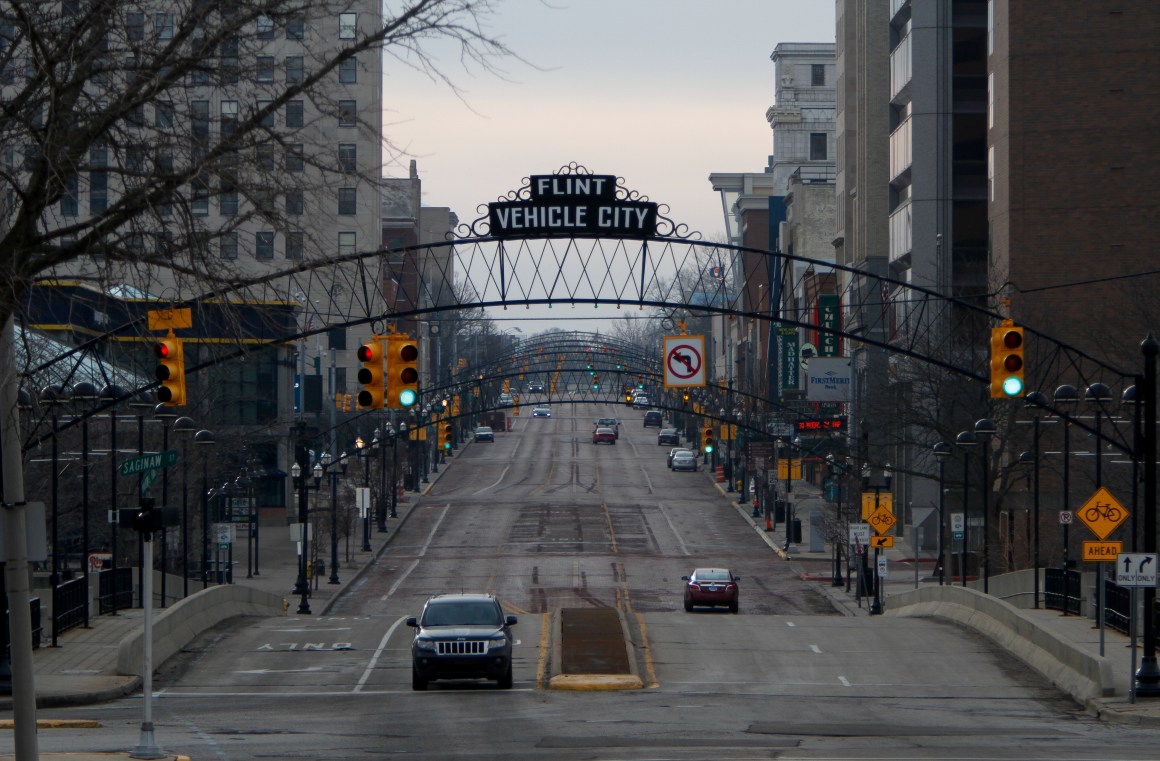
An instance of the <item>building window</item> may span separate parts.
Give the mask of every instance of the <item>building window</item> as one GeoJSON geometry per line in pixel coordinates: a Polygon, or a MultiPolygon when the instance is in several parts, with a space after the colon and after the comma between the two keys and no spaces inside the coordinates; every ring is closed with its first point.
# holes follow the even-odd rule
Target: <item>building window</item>
{"type": "Polygon", "coordinates": [[[256,81],[259,83],[270,83],[274,82],[275,57],[271,56],[257,56],[256,81]]]}
{"type": "Polygon", "coordinates": [[[107,148],[103,140],[93,144],[90,150],[90,165],[95,168],[101,168],[89,172],[89,214],[96,214],[104,213],[108,207],[108,179],[107,172],[102,168],[107,167],[108,156],[107,148]]]}
{"type": "Polygon", "coordinates": [[[339,144],[338,149],[338,159],[340,171],[350,174],[356,172],[357,156],[357,148],[356,144],[339,144]]]}
{"type": "Polygon", "coordinates": [[[356,125],[357,113],[357,102],[354,100],[339,100],[339,127],[353,127],[356,125]]]}
{"type": "Polygon", "coordinates": [[[356,188],[340,188],[338,192],[338,214],[344,216],[351,216],[356,214],[357,196],[356,188]]]}
{"type": "Polygon", "coordinates": [[[191,85],[198,86],[206,85],[210,84],[210,67],[204,63],[199,62],[194,64],[190,74],[190,81],[191,85]]]}
{"type": "Polygon", "coordinates": [[[300,128],[304,126],[304,102],[301,100],[292,100],[287,102],[286,107],[286,111],[285,124],[287,128],[300,128]]]}
{"type": "Polygon", "coordinates": [[[126,36],[128,41],[134,43],[139,43],[144,41],[145,37],[145,14],[141,12],[130,12],[126,14],[126,36]]]}
{"type": "Polygon", "coordinates": [[[288,56],[285,60],[286,84],[301,84],[304,80],[304,60],[302,56],[288,56]]]}
{"type": "Polygon", "coordinates": [[[291,144],[286,147],[285,158],[285,168],[287,172],[300,172],[304,171],[304,161],[303,144],[291,144]]]}
{"type": "Polygon", "coordinates": [[[172,128],[174,121],[174,107],[172,101],[158,101],[155,106],[155,127],[165,129],[172,128]]]}
{"type": "Polygon", "coordinates": [[[65,177],[63,191],[60,203],[61,215],[74,217],[79,214],[79,177],[75,174],[71,174],[65,177]]]}
{"type": "Polygon", "coordinates": [[[340,62],[338,69],[339,82],[345,84],[356,84],[358,80],[357,77],[357,67],[358,69],[357,59],[353,58],[349,58],[340,62]]]}
{"type": "Polygon", "coordinates": [[[266,171],[273,171],[276,165],[275,156],[276,145],[270,143],[264,143],[256,147],[256,158],[260,169],[266,171]]]}
{"type": "Polygon", "coordinates": [[[356,250],[356,233],[352,232],[340,232],[338,235],[338,252],[339,256],[350,256],[354,254],[356,250]]]}
{"type": "Polygon", "coordinates": [[[827,145],[827,133],[810,133],[810,161],[826,161],[828,156],[827,145]]]}
{"type": "Polygon", "coordinates": [[[303,259],[304,248],[303,245],[303,234],[301,231],[287,232],[285,254],[287,259],[292,260],[299,260],[303,259]]]}
{"type": "Polygon", "coordinates": [[[208,216],[209,212],[209,202],[210,188],[203,178],[195,178],[191,184],[192,191],[191,208],[191,213],[195,216],[208,216]]]}
{"type": "Polygon", "coordinates": [[[238,255],[238,234],[234,232],[222,234],[219,240],[219,246],[220,258],[231,260],[237,259],[238,255]]]}
{"type": "Polygon", "coordinates": [[[286,34],[287,39],[296,40],[303,40],[305,35],[305,23],[303,17],[293,17],[288,20],[286,34]]]}
{"type": "Polygon", "coordinates": [[[174,33],[174,14],[168,13],[157,13],[155,16],[155,29],[158,40],[172,40],[174,33]]]}
{"type": "Polygon", "coordinates": [[[304,214],[304,195],[303,190],[286,190],[286,215],[297,216],[304,214]]]}
{"type": "Polygon", "coordinates": [[[234,100],[222,100],[220,108],[220,129],[222,138],[225,139],[232,135],[236,132],[238,120],[238,101],[234,100]]]}
{"type": "Polygon", "coordinates": [[[259,123],[263,128],[272,129],[275,127],[275,113],[273,109],[268,110],[273,101],[265,100],[259,100],[256,105],[258,112],[267,111],[261,118],[259,123]]]}
{"type": "Polygon", "coordinates": [[[354,39],[356,26],[356,14],[352,12],[340,13],[339,20],[339,39],[354,39]]]}
{"type": "Polygon", "coordinates": [[[144,104],[136,104],[128,110],[127,121],[128,125],[132,127],[144,127],[146,123],[145,116],[144,104]]]}
{"type": "Polygon", "coordinates": [[[255,239],[255,258],[259,260],[272,260],[274,257],[275,235],[274,231],[257,231],[255,239]]]}
{"type": "Polygon", "coordinates": [[[811,86],[816,87],[824,87],[826,83],[825,71],[826,67],[824,64],[811,64],[811,86]]]}
{"type": "Polygon", "coordinates": [[[239,205],[239,199],[238,192],[232,179],[226,178],[221,179],[221,189],[219,197],[219,213],[223,216],[233,216],[238,213],[239,205]]]}
{"type": "Polygon", "coordinates": [[[259,15],[256,20],[256,26],[257,38],[263,40],[270,40],[274,39],[275,33],[274,22],[272,18],[264,15],[259,15]]]}

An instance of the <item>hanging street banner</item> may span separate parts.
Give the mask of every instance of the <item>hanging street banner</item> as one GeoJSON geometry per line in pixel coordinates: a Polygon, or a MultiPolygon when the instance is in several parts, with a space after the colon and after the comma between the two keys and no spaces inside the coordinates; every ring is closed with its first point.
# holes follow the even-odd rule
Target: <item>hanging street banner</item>
{"type": "Polygon", "coordinates": [[[852,398],[852,361],[848,358],[819,358],[810,359],[809,367],[806,372],[807,382],[807,399],[811,401],[832,402],[849,402],[852,398]]]}
{"type": "Polygon", "coordinates": [[[789,327],[779,327],[777,332],[779,345],[777,362],[779,366],[780,386],[782,390],[795,390],[800,388],[799,375],[800,366],[799,361],[799,338],[797,328],[789,327]]]}
{"type": "Polygon", "coordinates": [[[817,331],[818,357],[836,357],[839,353],[839,340],[836,332],[825,332],[829,331],[838,331],[840,323],[839,297],[835,294],[822,294],[817,297],[817,323],[822,330],[817,331]]]}
{"type": "Polygon", "coordinates": [[[644,238],[655,236],[657,227],[658,204],[641,200],[630,200],[617,197],[617,178],[612,175],[559,174],[531,176],[526,191],[529,197],[525,199],[492,202],[488,204],[488,219],[491,236],[496,238],[574,235],[589,235],[644,238]]]}

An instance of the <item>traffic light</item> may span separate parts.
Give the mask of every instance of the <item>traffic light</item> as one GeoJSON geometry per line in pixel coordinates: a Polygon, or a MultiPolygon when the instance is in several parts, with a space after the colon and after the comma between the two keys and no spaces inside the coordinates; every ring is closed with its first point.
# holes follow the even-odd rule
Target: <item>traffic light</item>
{"type": "Polygon", "coordinates": [[[386,389],[385,384],[384,349],[381,337],[375,337],[360,346],[356,352],[358,360],[363,364],[357,375],[358,381],[364,386],[357,396],[358,408],[363,409],[380,409],[384,407],[386,389]]]}
{"type": "Polygon", "coordinates": [[[452,429],[452,425],[448,422],[442,422],[439,427],[439,439],[438,444],[440,449],[444,451],[450,451],[452,447],[452,440],[453,436],[452,429]]]}
{"type": "Polygon", "coordinates": [[[600,377],[597,373],[592,376],[592,388],[595,390],[599,390],[600,386],[600,377]]]}
{"type": "Polygon", "coordinates": [[[713,429],[711,425],[706,425],[702,431],[702,450],[707,454],[712,452],[714,447],[713,429]]]}
{"type": "Polygon", "coordinates": [[[1024,335],[1022,327],[1015,326],[1009,323],[991,330],[991,376],[990,386],[992,398],[1006,398],[1023,397],[1025,393],[1024,370],[1024,335]]]}
{"type": "Polygon", "coordinates": [[[681,397],[682,401],[682,405],[686,407],[689,405],[690,399],[690,395],[688,392],[684,392],[681,397]]]}
{"type": "Polygon", "coordinates": [[[417,342],[404,334],[391,334],[387,339],[386,365],[387,369],[386,396],[388,408],[395,409],[410,408],[417,403],[419,395],[418,383],[419,379],[418,366],[419,352],[417,342]]]}
{"type": "Polygon", "coordinates": [[[631,392],[626,392],[625,395],[625,403],[627,406],[631,406],[632,400],[632,396],[631,392]]]}
{"type": "Polygon", "coordinates": [[[155,376],[162,384],[157,393],[158,400],[167,406],[182,406],[186,404],[186,391],[183,346],[181,340],[171,336],[156,342],[153,348],[157,363],[155,370],[155,376]]]}

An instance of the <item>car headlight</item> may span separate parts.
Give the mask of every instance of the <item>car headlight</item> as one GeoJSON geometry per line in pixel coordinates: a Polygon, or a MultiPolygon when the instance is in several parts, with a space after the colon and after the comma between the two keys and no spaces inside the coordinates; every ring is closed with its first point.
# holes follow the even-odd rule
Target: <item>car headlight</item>
{"type": "Polygon", "coordinates": [[[501,649],[507,645],[507,638],[502,637],[488,640],[487,641],[489,651],[501,649]]]}
{"type": "Polygon", "coordinates": [[[433,652],[436,650],[436,645],[434,641],[429,639],[417,639],[413,642],[416,649],[433,652]]]}

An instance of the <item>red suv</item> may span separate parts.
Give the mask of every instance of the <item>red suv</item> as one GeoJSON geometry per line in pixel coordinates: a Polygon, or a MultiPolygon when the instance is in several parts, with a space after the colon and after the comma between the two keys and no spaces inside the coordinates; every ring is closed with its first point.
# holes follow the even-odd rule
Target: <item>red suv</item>
{"type": "Polygon", "coordinates": [[[698,568],[689,576],[681,577],[687,582],[684,594],[684,611],[691,611],[695,605],[712,606],[728,606],[730,612],[736,613],[738,609],[738,599],[739,593],[738,584],[740,577],[734,576],[729,569],[713,568],[698,568]]]}

